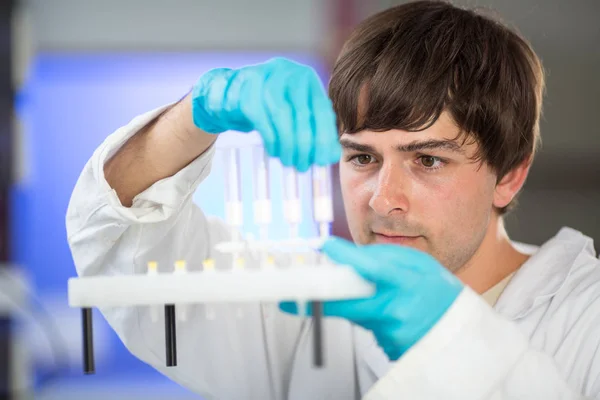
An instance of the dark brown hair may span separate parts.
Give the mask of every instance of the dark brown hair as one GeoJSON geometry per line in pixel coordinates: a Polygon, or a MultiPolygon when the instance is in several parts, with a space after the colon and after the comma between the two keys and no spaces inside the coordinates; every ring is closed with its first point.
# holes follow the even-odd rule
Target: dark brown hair
{"type": "MultiPolygon", "coordinates": [[[[541,63],[529,44],[514,31],[496,21],[473,10],[462,9],[442,1],[417,1],[388,9],[370,17],[358,25],[343,47],[334,67],[329,87],[329,93],[337,115],[339,132],[354,133],[364,130],[381,131],[393,129],[412,131],[422,130],[434,123],[444,110],[448,111],[460,129],[463,136],[475,139],[480,147],[476,159],[485,162],[496,172],[498,181],[523,161],[532,159],[539,143],[539,123],[544,85],[544,75],[541,63]]],[[[509,209],[510,205],[498,211],[503,214],[509,209]]]]}

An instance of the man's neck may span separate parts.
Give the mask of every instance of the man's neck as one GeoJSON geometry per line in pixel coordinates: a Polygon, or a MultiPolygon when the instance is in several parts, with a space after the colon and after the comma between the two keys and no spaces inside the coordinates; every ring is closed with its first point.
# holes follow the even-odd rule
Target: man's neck
{"type": "Polygon", "coordinates": [[[458,278],[466,285],[470,287],[475,291],[481,295],[515,271],[530,257],[518,251],[511,242],[506,232],[502,218],[498,216],[494,216],[488,227],[488,230],[481,245],[469,262],[455,273],[458,278]]]}

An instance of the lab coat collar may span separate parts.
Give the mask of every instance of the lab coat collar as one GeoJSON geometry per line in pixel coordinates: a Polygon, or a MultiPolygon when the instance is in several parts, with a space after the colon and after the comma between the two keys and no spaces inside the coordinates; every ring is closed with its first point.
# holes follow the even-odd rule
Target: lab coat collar
{"type": "Polygon", "coordinates": [[[537,249],[533,254],[517,271],[499,299],[495,307],[498,312],[508,318],[514,320],[522,318],[539,305],[549,300],[562,288],[570,273],[580,263],[589,260],[589,256],[596,257],[593,240],[576,230],[568,227],[563,227],[557,234],[537,249]]]}

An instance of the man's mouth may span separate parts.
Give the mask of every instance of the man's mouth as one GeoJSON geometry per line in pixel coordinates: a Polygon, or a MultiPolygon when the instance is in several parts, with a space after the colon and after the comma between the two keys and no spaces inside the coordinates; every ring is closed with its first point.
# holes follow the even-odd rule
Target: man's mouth
{"type": "Polygon", "coordinates": [[[375,243],[387,244],[408,245],[413,244],[422,236],[410,236],[400,235],[392,233],[382,233],[374,232],[375,236],[375,243]]]}

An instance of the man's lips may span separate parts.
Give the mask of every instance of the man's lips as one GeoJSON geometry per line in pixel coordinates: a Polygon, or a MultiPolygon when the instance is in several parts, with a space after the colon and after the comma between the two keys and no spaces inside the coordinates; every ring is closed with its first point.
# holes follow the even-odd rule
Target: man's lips
{"type": "Polygon", "coordinates": [[[379,233],[375,232],[375,242],[379,243],[398,244],[405,245],[413,243],[422,236],[407,236],[389,233],[379,233]]]}

